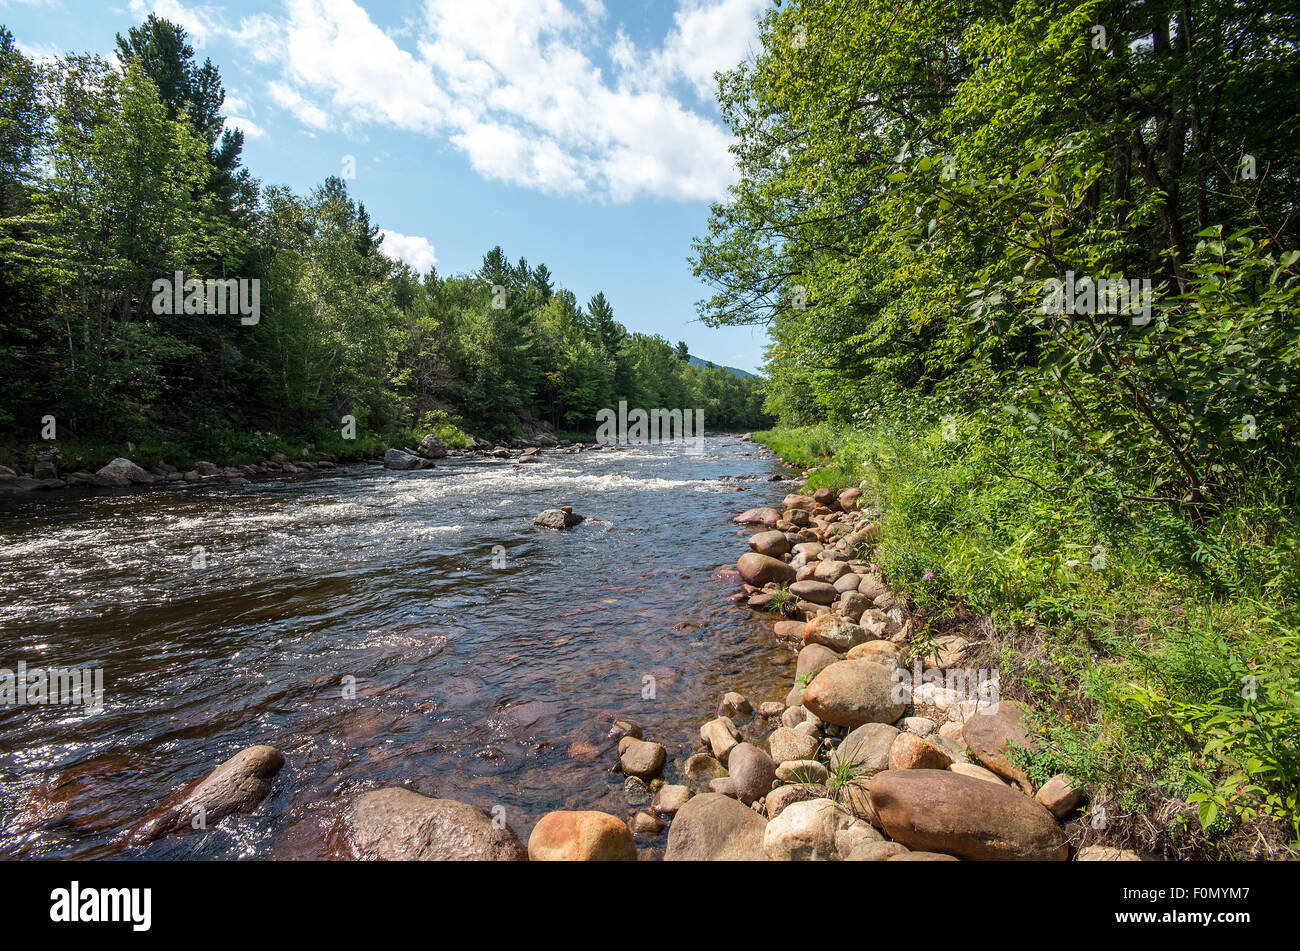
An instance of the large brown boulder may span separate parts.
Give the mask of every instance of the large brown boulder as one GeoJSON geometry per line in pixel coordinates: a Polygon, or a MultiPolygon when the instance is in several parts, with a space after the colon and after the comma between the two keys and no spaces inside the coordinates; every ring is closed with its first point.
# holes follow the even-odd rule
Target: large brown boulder
{"type": "Polygon", "coordinates": [[[714,793],[706,793],[692,798],[679,810],[670,826],[664,860],[669,861],[765,861],[763,842],[767,819],[733,798],[714,793]]]}
{"type": "Polygon", "coordinates": [[[868,784],[870,799],[884,831],[894,840],[916,851],[940,852],[974,860],[1067,860],[1069,852],[1065,833],[1045,807],[1019,792],[946,770],[911,769],[886,771],[875,775],[868,784]]]}
{"type": "Polygon", "coordinates": [[[748,543],[751,550],[760,554],[776,558],[789,552],[790,548],[789,538],[782,532],[773,530],[757,533],[749,538],[748,543]]]}
{"type": "Polygon", "coordinates": [[[781,518],[781,514],[778,510],[768,507],[761,507],[748,510],[732,518],[734,523],[743,525],[760,524],[770,528],[781,518]]]}
{"type": "Polygon", "coordinates": [[[840,726],[854,728],[870,722],[891,723],[902,715],[905,705],[901,698],[896,698],[895,683],[888,668],[869,660],[845,660],[830,665],[818,674],[803,692],[801,703],[822,720],[840,726]]]}
{"type": "Polygon", "coordinates": [[[830,605],[840,596],[832,584],[809,579],[797,581],[790,585],[790,592],[800,598],[815,604],[830,605]]]}
{"type": "Polygon", "coordinates": [[[841,661],[843,657],[830,648],[816,643],[804,646],[799,652],[796,664],[795,679],[799,680],[805,677],[813,678],[831,664],[841,661]]]}
{"type": "Polygon", "coordinates": [[[283,754],[272,746],[258,745],[244,749],[221,764],[206,776],[175,794],[154,813],[134,829],[129,836],[130,844],[145,844],[181,829],[202,830],[236,812],[248,814],[271,792],[271,786],[267,781],[276,775],[284,764],[283,754]]]}
{"type": "Polygon", "coordinates": [[[796,572],[791,566],[775,558],[755,552],[748,552],[740,557],[737,563],[737,568],[744,582],[760,587],[769,583],[788,584],[794,581],[796,572]]]}
{"type": "Polygon", "coordinates": [[[729,787],[733,793],[739,800],[748,805],[765,795],[771,788],[775,778],[776,764],[768,754],[755,745],[745,742],[732,749],[727,760],[729,787]]]}
{"type": "Polygon", "coordinates": [[[803,630],[803,643],[808,644],[820,644],[838,652],[843,653],[862,643],[872,639],[868,632],[858,625],[841,616],[830,614],[815,617],[805,623],[803,630]]]}
{"type": "Polygon", "coordinates": [[[362,857],[383,860],[465,860],[522,861],[528,856],[509,825],[496,822],[481,809],[459,801],[429,798],[406,789],[390,787],[366,793],[358,799],[352,817],[352,839],[362,857]]]}
{"type": "Polygon", "coordinates": [[[909,732],[904,732],[897,736],[890,750],[889,768],[893,770],[904,769],[947,769],[953,762],[952,756],[938,745],[909,732]]]}
{"type": "Polygon", "coordinates": [[[600,811],[553,811],[542,817],[532,830],[528,844],[528,859],[535,861],[637,861],[637,852],[632,833],[626,824],[615,816],[600,811]]]}
{"type": "Polygon", "coordinates": [[[1011,762],[1010,753],[1011,747],[1032,748],[1033,743],[1025,727],[1026,716],[1023,708],[1011,701],[1000,701],[995,712],[981,710],[967,719],[963,728],[963,740],[980,762],[997,774],[1018,784],[1028,793],[1032,794],[1032,787],[1025,772],[1011,762]]]}

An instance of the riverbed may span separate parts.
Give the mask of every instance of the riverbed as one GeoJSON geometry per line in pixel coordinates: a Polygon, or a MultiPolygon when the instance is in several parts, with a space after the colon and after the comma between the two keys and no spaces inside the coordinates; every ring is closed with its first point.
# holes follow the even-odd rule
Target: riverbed
{"type": "MultiPolygon", "coordinates": [[[[104,669],[105,709],[29,705],[0,708],[0,857],[349,858],[340,820],[356,793],[399,784],[423,794],[468,801],[505,818],[524,842],[535,820],[553,809],[594,809],[631,815],[607,726],[616,716],[630,719],[669,750],[669,783],[724,692],[737,688],[756,702],[786,696],[796,658],[774,647],[769,622],[729,600],[736,587],[715,570],[733,562],[749,532],[729,522],[738,510],[779,502],[789,485],[764,481],[783,467],[765,449],[732,436],[713,436],[700,454],[661,446],[573,454],[548,452],[524,466],[475,456],[441,460],[433,470],[396,473],[368,465],[240,486],[210,483],[140,491],[66,490],[0,503],[0,667],[55,665],[104,669]],[[172,792],[246,746],[276,745],[287,757],[270,796],[251,814],[125,851],[118,843],[124,831],[172,792]],[[566,533],[533,528],[539,510],[569,504],[589,520],[566,533]]],[[[663,848],[663,833],[637,841],[650,851],[663,848]]]]}

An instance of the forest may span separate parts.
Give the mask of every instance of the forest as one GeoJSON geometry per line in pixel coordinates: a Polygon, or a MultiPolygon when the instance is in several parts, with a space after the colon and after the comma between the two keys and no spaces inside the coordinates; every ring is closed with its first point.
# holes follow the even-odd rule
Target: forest
{"type": "Polygon", "coordinates": [[[761,383],[711,366],[689,367],[686,345],[626,329],[602,291],[583,304],[545,267],[492,248],[471,275],[418,274],[383,255],[381,231],[341,177],[331,177],[305,195],[259,182],[242,162],[243,134],[224,125],[221,72],[209,60],[199,63],[182,27],[152,16],[116,39],[116,62],[84,54],[35,64],[0,27],[0,441],[18,464],[49,444],[51,421],[60,451],[87,466],[125,453],[128,443],[146,458],[244,460],[311,438],[319,447],[338,440],[343,416],[356,419],[356,446],[373,450],[395,434],[434,429],[455,445],[468,437],[507,438],[541,430],[592,437],[597,410],[627,400],[631,406],[702,409],[710,430],[749,429],[763,422],[761,383]],[[258,282],[260,312],[255,322],[231,313],[185,313],[155,306],[154,282],[179,274],[186,280],[258,282]]]}
{"type": "Polygon", "coordinates": [[[1266,855],[1300,830],[1300,692],[1296,691],[1300,540],[1296,520],[1300,271],[1295,228],[1300,206],[1300,8],[1289,2],[973,2],[809,1],[770,10],[755,58],[720,76],[719,99],[742,178],[727,201],[717,203],[694,247],[695,272],[712,287],[700,313],[714,325],[765,324],[770,331],[768,406],[781,426],[760,437],[789,457],[823,468],[810,485],[863,484],[887,515],[877,559],[929,613],[928,633],[939,636],[973,616],[989,619],[988,652],[1016,696],[1035,703],[1043,746],[1030,759],[1036,781],[1064,771],[1108,792],[1109,835],[1170,856],[1266,855]]]}

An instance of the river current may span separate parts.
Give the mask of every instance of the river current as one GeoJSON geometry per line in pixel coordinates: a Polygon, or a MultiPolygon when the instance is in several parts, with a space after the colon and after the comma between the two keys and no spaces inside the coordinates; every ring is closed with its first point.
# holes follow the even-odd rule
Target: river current
{"type": "MultiPolygon", "coordinates": [[[[699,454],[662,446],[572,454],[548,452],[524,466],[472,456],[441,460],[433,470],[398,473],[367,465],[239,486],[209,483],[140,491],[64,490],[0,502],[0,668],[52,666],[103,668],[104,709],[26,704],[0,708],[0,857],[348,858],[340,819],[356,794],[392,784],[501,811],[524,843],[537,818],[555,808],[631,813],[607,727],[615,716],[631,719],[669,749],[669,782],[725,690],[738,689],[754,702],[785,697],[795,657],[774,648],[769,623],[727,600],[736,587],[715,570],[736,560],[747,533],[729,519],[744,508],[777,503],[788,487],[763,480],[782,468],[765,449],[731,436],[714,436],[699,454]],[[287,760],[257,811],[138,848],[121,848],[121,835],[168,795],[246,746],[276,745],[287,760]],[[533,528],[539,510],[567,504],[589,520],[566,533],[533,528]]],[[[637,843],[662,850],[663,834],[637,843]]]]}

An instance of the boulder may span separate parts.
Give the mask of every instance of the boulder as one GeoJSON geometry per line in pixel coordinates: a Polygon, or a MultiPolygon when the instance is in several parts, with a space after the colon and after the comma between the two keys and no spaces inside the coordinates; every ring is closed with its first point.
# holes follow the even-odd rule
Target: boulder
{"type": "Polygon", "coordinates": [[[697,753],[687,758],[682,767],[684,775],[689,779],[694,780],[698,785],[702,785],[713,779],[726,776],[727,772],[725,767],[715,756],[705,753],[697,753]]]}
{"type": "Polygon", "coordinates": [[[430,433],[423,438],[416,450],[416,454],[426,459],[437,459],[446,457],[448,453],[444,443],[434,434],[430,433]]]}
{"type": "Polygon", "coordinates": [[[584,521],[585,517],[577,514],[567,507],[544,510],[536,516],[533,524],[538,527],[557,530],[566,530],[584,521]]]}
{"type": "Polygon", "coordinates": [[[750,552],[741,556],[737,563],[737,569],[743,581],[759,588],[769,583],[788,584],[794,581],[796,570],[789,565],[773,557],[755,552],[750,552]]]}
{"type": "Polygon", "coordinates": [[[811,759],[789,760],[779,762],[776,772],[776,778],[783,783],[794,783],[825,784],[829,777],[827,767],[819,761],[811,759]]]}
{"type": "Polygon", "coordinates": [[[97,471],[96,475],[108,484],[119,486],[124,486],[130,484],[151,484],[156,478],[128,459],[118,457],[114,459],[109,463],[97,471]]]}
{"type": "Polygon", "coordinates": [[[646,836],[655,836],[664,829],[666,824],[662,819],[650,812],[640,811],[627,824],[635,835],[646,836]]]}
{"type": "Polygon", "coordinates": [[[793,803],[827,798],[828,792],[826,785],[819,783],[796,783],[780,786],[768,793],[764,801],[765,812],[770,819],[776,817],[786,808],[793,803]]]}
{"type": "MultiPolygon", "coordinates": [[[[832,585],[824,582],[812,580],[805,580],[801,581],[795,581],[789,585],[790,592],[799,598],[820,605],[830,605],[838,598],[839,594],[832,585]]],[[[790,570],[793,576],[793,569],[790,570]]]]}
{"type": "Polygon", "coordinates": [[[875,640],[865,642],[850,649],[844,659],[854,660],[861,659],[871,660],[888,667],[896,665],[900,659],[900,648],[888,640],[875,640]]]}
{"type": "Polygon", "coordinates": [[[880,841],[878,842],[863,842],[856,845],[848,854],[843,857],[843,861],[886,861],[897,855],[903,854],[909,851],[906,847],[899,843],[890,841],[880,841]]]}
{"type": "Polygon", "coordinates": [[[772,759],[777,763],[792,761],[814,759],[820,746],[820,741],[804,732],[782,726],[775,731],[768,737],[768,745],[772,759]]]}
{"type": "Polygon", "coordinates": [[[964,742],[982,764],[999,775],[1016,783],[1028,793],[1032,795],[1032,788],[1024,771],[1011,762],[1009,751],[1013,746],[1032,748],[1032,742],[1024,725],[1026,718],[1024,709],[1012,701],[1002,701],[997,704],[996,711],[985,709],[976,712],[966,720],[963,729],[964,742]]]}
{"type": "Polygon", "coordinates": [[[763,816],[732,798],[712,793],[693,797],[679,810],[670,827],[664,859],[668,861],[765,861],[763,842],[767,821],[763,816]]]}
{"type": "Polygon", "coordinates": [[[653,779],[661,773],[666,762],[666,749],[660,744],[641,740],[631,736],[625,736],[618,743],[618,753],[620,766],[625,774],[647,780],[653,779]]]}
{"type": "Polygon", "coordinates": [[[856,646],[870,639],[868,633],[861,627],[843,617],[832,614],[818,616],[804,623],[803,640],[805,644],[820,644],[840,653],[844,653],[856,646]]]}
{"type": "Polygon", "coordinates": [[[889,768],[891,749],[900,732],[896,727],[886,723],[867,723],[849,733],[831,755],[831,769],[838,769],[841,763],[845,763],[850,773],[857,778],[867,778],[889,768]]]}
{"type": "Polygon", "coordinates": [[[802,702],[804,706],[824,721],[840,726],[855,728],[869,722],[892,723],[902,715],[906,704],[895,698],[894,683],[889,668],[868,660],[844,660],[830,665],[817,674],[803,692],[802,702]]]}
{"type": "MultiPolygon", "coordinates": [[[[834,587],[836,582],[842,577],[850,573],[850,568],[846,562],[837,560],[821,560],[815,565],[812,579],[830,584],[834,587]]],[[[837,587],[837,591],[842,590],[837,587]]]]}
{"type": "Polygon", "coordinates": [[[821,644],[809,644],[800,650],[796,664],[795,678],[798,680],[815,678],[823,669],[844,659],[832,649],[821,644]]]}
{"type": "Polygon", "coordinates": [[[830,799],[823,798],[791,803],[766,825],[762,847],[769,861],[823,861],[837,858],[836,833],[846,829],[856,821],[852,815],[830,799]]]}
{"type": "Polygon", "coordinates": [[[890,770],[909,769],[931,769],[940,770],[947,769],[954,761],[947,751],[921,737],[909,732],[903,732],[896,737],[890,751],[889,766],[890,770]]]}
{"type": "Polygon", "coordinates": [[[863,595],[854,590],[842,593],[836,603],[834,609],[837,614],[852,622],[857,622],[870,607],[870,601],[863,595]]]}
{"type": "Polygon", "coordinates": [[[974,860],[1064,860],[1069,856],[1065,834],[1056,820],[1042,805],[1016,791],[946,770],[888,770],[873,777],[869,784],[870,799],[886,834],[914,850],[939,852],[974,860]]]}
{"type": "Polygon", "coordinates": [[[1061,774],[1054,776],[1037,791],[1035,798],[1058,819],[1062,819],[1079,807],[1083,798],[1083,792],[1071,777],[1061,774]]]}
{"type": "Polygon", "coordinates": [[[404,471],[420,468],[422,461],[418,456],[395,448],[389,448],[383,456],[383,468],[404,471]]]}
{"type": "Polygon", "coordinates": [[[656,789],[652,802],[652,808],[655,812],[668,815],[672,815],[678,812],[692,796],[692,791],[687,785],[667,784],[656,789]]]}
{"type": "Polygon", "coordinates": [[[279,772],[284,762],[283,753],[268,745],[257,745],[240,751],[201,779],[175,794],[155,812],[128,834],[131,845],[151,842],[177,830],[194,828],[205,829],[236,812],[248,815],[271,791],[269,780],[279,772]]]}
{"type": "Polygon", "coordinates": [[[1005,787],[1006,783],[1000,777],[983,767],[969,763],[954,762],[947,768],[952,772],[971,777],[1005,787]]]}
{"type": "Polygon", "coordinates": [[[798,650],[802,645],[802,636],[804,621],[784,620],[775,623],[773,629],[774,640],[780,646],[794,650],[798,650]]]}
{"type": "Polygon", "coordinates": [[[790,550],[790,542],[784,533],[777,531],[767,531],[755,534],[749,538],[748,543],[752,551],[766,556],[778,558],[790,550]]]}
{"type": "Polygon", "coordinates": [[[725,763],[730,753],[740,741],[740,733],[730,718],[725,716],[716,718],[701,726],[700,737],[714,756],[725,763]]]}
{"type": "Polygon", "coordinates": [[[758,747],[746,742],[738,744],[730,753],[727,763],[732,792],[735,796],[747,805],[762,797],[770,791],[775,777],[776,765],[770,756],[758,747]]]}
{"type": "Polygon", "coordinates": [[[780,520],[780,512],[773,508],[767,507],[761,507],[748,510],[734,517],[732,521],[737,524],[745,525],[760,524],[770,528],[780,520]]]}
{"type": "MultiPolygon", "coordinates": [[[[44,484],[38,480],[16,475],[0,475],[0,495],[14,495],[37,490],[43,488],[44,484]]],[[[117,483],[101,482],[106,485],[117,483]]]]}
{"type": "Polygon", "coordinates": [[[534,827],[528,840],[528,858],[532,861],[637,861],[637,852],[632,832],[618,817],[598,811],[553,811],[543,816],[534,827]]]}
{"type": "Polygon", "coordinates": [[[362,857],[383,860],[419,860],[452,861],[463,860],[522,861],[528,856],[511,827],[497,824],[483,809],[458,801],[425,797],[407,789],[391,787],[366,793],[358,799],[352,817],[352,839],[362,857]]]}
{"type": "Polygon", "coordinates": [[[748,699],[738,692],[729,691],[721,699],[716,710],[716,716],[721,717],[742,716],[747,715],[753,712],[753,708],[748,699]]]}

